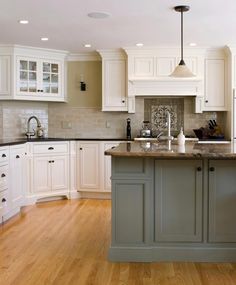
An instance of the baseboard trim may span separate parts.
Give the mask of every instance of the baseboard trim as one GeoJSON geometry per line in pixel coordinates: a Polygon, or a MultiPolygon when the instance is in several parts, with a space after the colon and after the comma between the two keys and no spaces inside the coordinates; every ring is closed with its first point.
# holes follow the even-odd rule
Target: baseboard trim
{"type": "Polygon", "coordinates": [[[115,262],[176,262],[174,261],[183,262],[236,262],[236,247],[229,247],[225,248],[221,247],[165,247],[137,247],[133,248],[127,247],[118,247],[112,246],[109,251],[109,260],[115,262]]]}
{"type": "Polygon", "coordinates": [[[80,198],[95,199],[111,199],[111,193],[109,192],[101,193],[103,192],[79,192],[80,194],[80,198]]]}

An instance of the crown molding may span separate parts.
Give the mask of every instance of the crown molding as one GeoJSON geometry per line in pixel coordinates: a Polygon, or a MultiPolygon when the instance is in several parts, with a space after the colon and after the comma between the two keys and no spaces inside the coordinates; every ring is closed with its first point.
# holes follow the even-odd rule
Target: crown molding
{"type": "Polygon", "coordinates": [[[68,58],[66,59],[69,61],[101,61],[101,59],[100,55],[96,52],[83,52],[79,53],[73,53],[69,54],[68,58]]]}

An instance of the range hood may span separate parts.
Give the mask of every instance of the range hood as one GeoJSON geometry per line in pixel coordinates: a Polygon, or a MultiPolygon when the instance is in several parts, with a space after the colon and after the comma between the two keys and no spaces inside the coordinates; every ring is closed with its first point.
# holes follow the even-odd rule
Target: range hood
{"type": "Polygon", "coordinates": [[[195,113],[202,113],[203,99],[203,80],[199,78],[170,78],[166,77],[164,78],[152,79],[142,78],[144,79],[138,78],[128,80],[128,104],[129,108],[128,113],[135,113],[135,96],[150,97],[183,97],[194,96],[195,104],[195,113]]]}

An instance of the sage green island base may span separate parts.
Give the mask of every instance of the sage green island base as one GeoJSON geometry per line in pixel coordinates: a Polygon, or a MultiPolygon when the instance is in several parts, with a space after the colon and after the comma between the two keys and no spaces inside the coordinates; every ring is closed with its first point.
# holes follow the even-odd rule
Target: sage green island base
{"type": "Polygon", "coordinates": [[[164,261],[173,261],[236,262],[236,160],[227,158],[213,158],[196,156],[191,158],[175,156],[158,157],[152,156],[126,156],[112,155],[112,240],[109,255],[110,261],[132,261],[141,262],[164,261]]]}

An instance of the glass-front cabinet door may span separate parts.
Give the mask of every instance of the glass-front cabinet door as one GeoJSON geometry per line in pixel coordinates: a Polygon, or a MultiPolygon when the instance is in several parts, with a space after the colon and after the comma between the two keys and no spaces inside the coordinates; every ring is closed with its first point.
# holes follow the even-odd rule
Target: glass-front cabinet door
{"type": "Polygon", "coordinates": [[[62,63],[59,61],[40,59],[27,58],[23,57],[18,57],[17,62],[17,96],[22,99],[31,100],[44,100],[48,101],[52,99],[52,101],[63,101],[62,86],[62,63]]]}
{"type": "Polygon", "coordinates": [[[43,61],[42,64],[43,83],[43,93],[50,94],[59,94],[59,63],[56,63],[43,61]]]}
{"type": "Polygon", "coordinates": [[[38,93],[37,83],[38,79],[38,63],[36,60],[20,59],[18,63],[18,81],[17,88],[19,93],[32,94],[38,93]]]}

